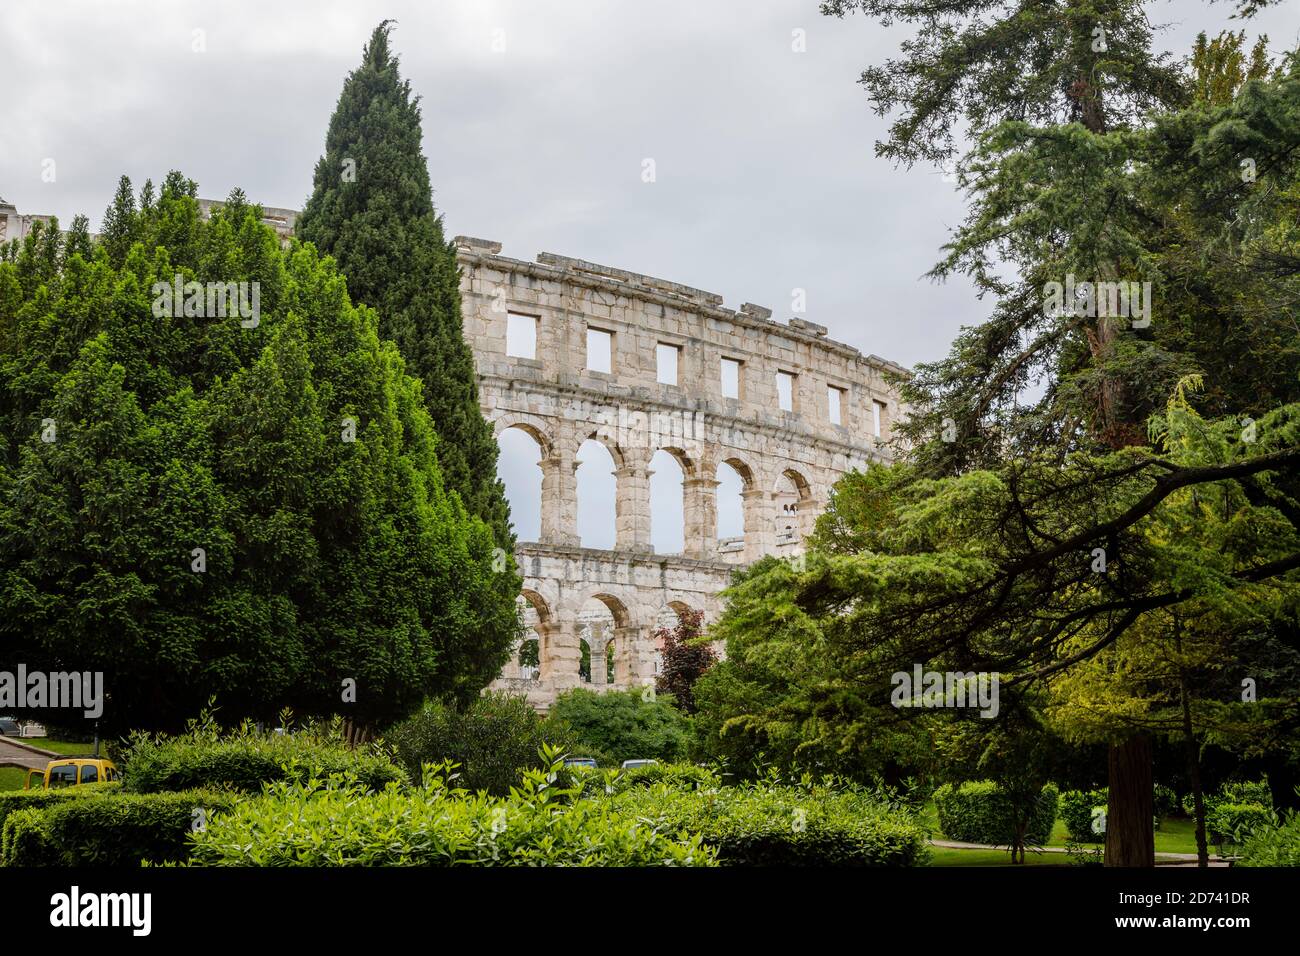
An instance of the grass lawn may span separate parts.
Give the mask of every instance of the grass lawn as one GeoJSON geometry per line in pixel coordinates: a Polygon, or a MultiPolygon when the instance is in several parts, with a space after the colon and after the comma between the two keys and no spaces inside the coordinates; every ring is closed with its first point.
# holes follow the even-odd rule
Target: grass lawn
{"type": "MultiPolygon", "coordinates": [[[[930,850],[931,856],[931,866],[939,867],[956,866],[1010,866],[1010,855],[1008,850],[963,849],[936,847],[931,846],[930,850]]],[[[1063,853],[1039,853],[1029,850],[1026,854],[1025,866],[1070,866],[1069,858],[1063,853]]]]}
{"type": "MultiPolygon", "coordinates": [[[[1196,854],[1195,821],[1185,818],[1171,817],[1161,820],[1154,836],[1154,846],[1156,854],[1196,854]]],[[[960,865],[988,866],[1010,865],[1009,850],[969,850],[931,847],[934,866],[960,865]]],[[[932,838],[943,839],[938,823],[937,811],[932,800],[927,802],[920,815],[920,822],[931,829],[932,838]]],[[[1034,854],[1031,849],[1027,855],[1027,865],[1068,865],[1065,854],[1034,854]]],[[[1064,848],[1068,838],[1065,822],[1057,818],[1047,846],[1064,848]]],[[[1209,848],[1212,857],[1216,850],[1212,844],[1209,848]]]]}
{"type": "Polygon", "coordinates": [[[26,769],[15,767],[0,767],[0,791],[21,790],[23,785],[26,774],[26,769]]]}
{"type": "MultiPolygon", "coordinates": [[[[52,751],[64,756],[80,756],[92,754],[94,748],[93,741],[80,741],[72,742],[49,738],[35,737],[37,738],[21,738],[21,742],[37,748],[52,751]]],[[[104,751],[103,742],[101,742],[101,755],[104,751]]]]}

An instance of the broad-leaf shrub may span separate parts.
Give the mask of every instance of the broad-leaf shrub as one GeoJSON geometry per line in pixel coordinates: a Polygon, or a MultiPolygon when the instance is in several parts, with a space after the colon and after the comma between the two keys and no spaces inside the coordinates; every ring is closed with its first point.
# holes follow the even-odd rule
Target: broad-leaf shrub
{"type": "MultiPolygon", "coordinates": [[[[1264,808],[1271,808],[1273,804],[1272,794],[1266,780],[1258,781],[1232,781],[1224,783],[1217,792],[1202,794],[1208,820],[1217,805],[1222,803],[1241,804],[1254,804],[1264,808]]],[[[1192,793],[1183,795],[1181,803],[1183,811],[1189,816],[1194,816],[1194,802],[1192,793]]]]}
{"type": "Polygon", "coordinates": [[[266,783],[287,780],[304,780],[313,775],[348,774],[367,790],[380,791],[390,782],[405,783],[407,774],[376,747],[355,750],[342,740],[337,727],[309,726],[301,730],[283,734],[259,732],[248,722],[222,735],[205,717],[191,724],[187,734],[176,736],[137,734],[132,737],[125,752],[124,788],[129,792],[146,793],[188,790],[198,788],[228,789],[251,793],[259,792],[266,783]]]}
{"type": "Polygon", "coordinates": [[[523,697],[500,694],[488,694],[461,708],[431,701],[417,714],[396,726],[386,734],[386,739],[413,780],[418,780],[423,764],[452,761],[458,764],[456,784],[472,791],[484,790],[495,796],[504,796],[518,783],[522,770],[545,768],[538,752],[544,744],[565,747],[568,739],[558,725],[542,719],[523,697]]]}
{"type": "Polygon", "coordinates": [[[603,755],[615,762],[631,759],[655,759],[668,762],[686,759],[693,737],[691,719],[676,708],[670,696],[647,694],[645,688],[598,693],[579,688],[559,695],[549,715],[550,721],[567,728],[576,747],[575,755],[603,755]]]}
{"type": "Polygon", "coordinates": [[[216,818],[206,831],[191,836],[194,865],[275,866],[712,866],[716,858],[697,836],[673,835],[615,807],[609,800],[573,800],[571,794],[554,786],[563,763],[555,760],[546,771],[530,770],[509,797],[500,798],[448,786],[449,764],[423,768],[424,787],[404,790],[394,785],[377,794],[365,794],[350,786],[317,780],[271,785],[263,797],[243,802],[232,811],[216,818]]]}
{"type": "Polygon", "coordinates": [[[912,814],[892,806],[869,791],[812,784],[796,786],[757,784],[687,791],[662,783],[647,787],[632,787],[605,800],[621,813],[646,820],[661,831],[682,838],[694,834],[716,852],[720,864],[743,866],[797,866],[894,867],[922,865],[928,860],[927,833],[912,814]]]}
{"type": "Polygon", "coordinates": [[[715,790],[724,785],[721,777],[711,769],[690,764],[652,764],[634,768],[601,770],[580,779],[584,795],[610,795],[624,792],[631,789],[663,785],[675,791],[715,790]]]}
{"type": "Polygon", "coordinates": [[[1243,842],[1255,829],[1274,827],[1278,825],[1278,816],[1271,808],[1255,803],[1241,803],[1217,802],[1211,811],[1207,811],[1206,824],[1211,839],[1218,844],[1237,844],[1243,842]]]}
{"type": "Polygon", "coordinates": [[[1300,814],[1292,814],[1284,823],[1256,827],[1244,840],[1240,847],[1237,865],[1255,867],[1300,866],[1300,814]]]}
{"type": "Polygon", "coordinates": [[[162,863],[187,859],[189,834],[196,825],[206,825],[237,802],[235,794],[193,790],[185,793],[135,794],[103,794],[92,798],[49,802],[39,807],[10,812],[0,833],[0,860],[7,866],[86,866],[135,867],[146,861],[162,863]]]}
{"type": "Polygon", "coordinates": [[[1104,842],[1104,830],[1100,833],[1094,833],[1093,828],[1095,808],[1106,808],[1108,800],[1108,788],[1100,788],[1088,791],[1070,790],[1060,794],[1058,805],[1059,815],[1065,825],[1071,841],[1079,843],[1104,842]]]}
{"type": "Polygon", "coordinates": [[[1018,817],[1026,822],[1023,834],[1023,846],[1040,846],[1048,842],[1057,813],[1058,791],[1054,785],[1047,784],[1029,806],[1018,807],[1009,794],[992,781],[977,781],[957,785],[945,784],[936,790],[934,796],[941,831],[949,840],[1003,846],[1018,846],[1016,821],[1018,817]]]}

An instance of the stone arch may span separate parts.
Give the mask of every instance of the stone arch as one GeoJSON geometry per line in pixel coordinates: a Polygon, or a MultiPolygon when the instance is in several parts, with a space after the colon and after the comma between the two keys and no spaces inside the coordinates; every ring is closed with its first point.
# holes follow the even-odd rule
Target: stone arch
{"type": "Polygon", "coordinates": [[[553,620],[549,605],[537,591],[524,587],[517,598],[521,620],[526,629],[512,655],[515,673],[510,673],[510,664],[503,676],[516,677],[524,681],[539,680],[545,671],[549,675],[549,633],[552,628],[553,620]],[[531,654],[526,646],[531,643],[536,645],[531,654]]]}
{"type": "Polygon", "coordinates": [[[687,464],[669,449],[657,449],[650,458],[648,464],[649,497],[652,503],[649,518],[650,548],[657,554],[683,553],[687,548],[687,464]]]}
{"type": "Polygon", "coordinates": [[[811,531],[814,518],[814,502],[811,483],[800,471],[792,467],[784,467],[778,476],[773,491],[773,499],[775,507],[776,541],[777,546],[799,545],[811,531]]]}
{"type": "Polygon", "coordinates": [[[756,533],[759,521],[758,513],[752,504],[758,497],[751,493],[758,487],[751,467],[737,455],[724,453],[718,462],[715,472],[716,484],[715,500],[716,516],[716,535],[719,555],[728,559],[741,560],[747,550],[746,541],[756,533]]]}
{"type": "Polygon", "coordinates": [[[590,437],[580,442],[575,457],[573,506],[580,546],[609,550],[617,547],[618,505],[620,491],[621,455],[616,454],[617,448],[595,437],[590,437]]]}
{"type": "Polygon", "coordinates": [[[534,541],[541,539],[547,439],[542,432],[528,424],[507,425],[497,431],[496,438],[498,446],[497,475],[504,485],[506,498],[510,506],[512,525],[519,540],[534,541]]]}
{"type": "Polygon", "coordinates": [[[540,416],[515,413],[494,419],[493,426],[494,436],[498,437],[508,429],[520,429],[533,438],[541,450],[543,458],[550,457],[555,450],[555,443],[551,436],[548,421],[540,416]]]}
{"type": "Polygon", "coordinates": [[[625,467],[627,460],[627,451],[620,443],[609,435],[607,430],[604,426],[588,430],[585,434],[580,433],[580,440],[575,452],[588,442],[594,442],[602,446],[608,453],[617,470],[625,467]]]}

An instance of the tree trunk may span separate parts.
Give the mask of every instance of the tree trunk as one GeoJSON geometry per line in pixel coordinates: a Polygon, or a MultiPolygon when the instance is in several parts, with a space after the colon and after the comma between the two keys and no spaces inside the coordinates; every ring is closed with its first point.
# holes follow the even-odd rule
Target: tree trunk
{"type": "Polygon", "coordinates": [[[1188,775],[1193,797],[1198,861],[1198,867],[1208,867],[1208,850],[1205,831],[1205,812],[1203,791],[1199,771],[1199,755],[1193,732],[1189,687],[1185,668],[1181,665],[1182,655],[1181,639],[1182,629],[1182,620],[1175,613],[1173,637],[1175,648],[1181,662],[1178,668],[1183,731],[1188,775]]]}
{"type": "Polygon", "coordinates": [[[1143,732],[1120,743],[1111,745],[1108,754],[1109,791],[1105,846],[1105,867],[1154,867],[1153,788],[1152,768],[1153,756],[1151,738],[1143,732]]]}
{"type": "Polygon", "coordinates": [[[1208,848],[1206,838],[1204,796],[1199,771],[1199,762],[1196,742],[1193,735],[1189,698],[1185,674],[1180,673],[1183,724],[1188,774],[1193,796],[1198,866],[1208,867],[1208,848]]]}

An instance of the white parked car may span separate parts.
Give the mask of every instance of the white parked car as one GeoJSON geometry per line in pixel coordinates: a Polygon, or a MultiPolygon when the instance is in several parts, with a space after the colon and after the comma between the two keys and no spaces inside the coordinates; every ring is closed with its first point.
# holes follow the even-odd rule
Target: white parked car
{"type": "Polygon", "coordinates": [[[621,765],[622,769],[632,769],[644,766],[653,765],[659,762],[654,759],[632,759],[623,761],[621,765]]]}

